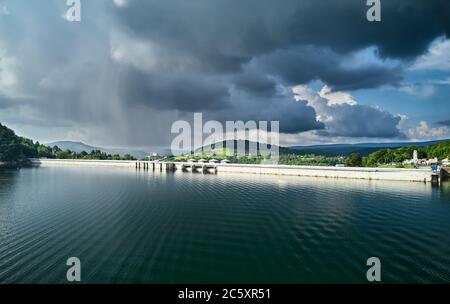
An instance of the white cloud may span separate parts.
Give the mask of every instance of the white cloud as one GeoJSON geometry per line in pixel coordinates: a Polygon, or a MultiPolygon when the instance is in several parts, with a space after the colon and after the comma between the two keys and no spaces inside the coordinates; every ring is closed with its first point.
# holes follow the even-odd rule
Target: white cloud
{"type": "Polygon", "coordinates": [[[292,88],[293,96],[296,101],[306,101],[309,106],[313,107],[316,113],[316,119],[325,124],[325,130],[313,131],[326,136],[363,137],[395,137],[399,135],[398,124],[402,117],[392,114],[375,107],[364,105],[359,105],[349,93],[343,92],[333,92],[329,87],[325,86],[317,92],[306,85],[299,85],[292,88]]]}
{"type": "Polygon", "coordinates": [[[329,86],[325,85],[325,87],[324,85],[319,93],[319,96],[327,100],[329,105],[338,104],[348,104],[353,105],[357,104],[352,95],[346,92],[332,92],[331,88],[329,86]]]}
{"type": "Polygon", "coordinates": [[[307,85],[297,85],[292,88],[292,92],[294,93],[294,98],[296,101],[305,100],[309,102],[309,103],[313,103],[319,97],[318,94],[307,85]]]}
{"type": "Polygon", "coordinates": [[[188,58],[179,50],[168,49],[161,45],[149,40],[142,40],[134,38],[117,31],[113,31],[110,36],[110,57],[116,62],[133,66],[135,68],[145,72],[163,71],[176,72],[181,72],[190,68],[195,65],[192,60],[188,58]]]}
{"type": "Polygon", "coordinates": [[[401,119],[401,121],[404,121],[409,119],[410,118],[406,115],[402,114],[398,114],[398,115],[401,119]]]}
{"type": "Polygon", "coordinates": [[[332,122],[334,118],[332,114],[329,110],[330,106],[341,105],[339,104],[357,105],[356,101],[354,101],[352,96],[348,93],[344,92],[332,92],[330,88],[325,84],[320,91],[316,92],[310,88],[306,85],[297,85],[292,88],[292,92],[294,93],[294,98],[297,102],[303,100],[308,102],[308,105],[313,107],[317,114],[316,119],[321,122],[326,123],[332,122]]]}
{"type": "Polygon", "coordinates": [[[438,79],[430,81],[431,84],[442,85],[450,85],[450,77],[449,77],[445,79],[438,79]]]}
{"type": "Polygon", "coordinates": [[[6,5],[7,4],[1,3],[0,4],[0,15],[9,15],[10,13],[6,5]]]}
{"type": "Polygon", "coordinates": [[[19,64],[16,58],[6,56],[0,49],[0,93],[5,95],[10,96],[14,95],[15,90],[18,84],[18,79],[16,71],[17,67],[18,69],[19,64]]]}
{"type": "Polygon", "coordinates": [[[298,85],[292,88],[292,92],[294,93],[294,98],[297,102],[302,100],[307,101],[308,105],[313,107],[317,114],[316,119],[321,122],[327,123],[333,121],[333,116],[328,114],[326,110],[325,110],[327,106],[331,105],[326,97],[322,97],[320,94],[326,86],[324,86],[320,92],[316,92],[310,88],[306,85],[298,85]]]}
{"type": "Polygon", "coordinates": [[[401,61],[399,60],[387,58],[381,58],[379,48],[375,46],[371,46],[354,52],[342,59],[341,64],[345,67],[349,69],[354,69],[368,67],[372,66],[385,67],[397,67],[401,66],[401,61]]]}
{"type": "Polygon", "coordinates": [[[157,46],[148,41],[143,41],[137,40],[114,31],[111,36],[110,49],[111,58],[118,63],[127,64],[144,71],[151,71],[158,67],[160,51],[157,46]]]}
{"type": "Polygon", "coordinates": [[[407,115],[401,114],[397,114],[398,117],[400,117],[400,122],[399,120],[398,126],[400,130],[404,130],[409,121],[409,117],[407,115]]]}
{"type": "MultiPolygon", "coordinates": [[[[422,98],[428,98],[434,95],[436,91],[436,85],[442,85],[447,84],[442,80],[431,81],[425,81],[422,83],[403,83],[398,86],[385,86],[380,88],[380,90],[387,91],[395,91],[422,98]]],[[[450,78],[449,83],[450,85],[450,78]]]]}
{"type": "Polygon", "coordinates": [[[426,98],[430,97],[435,93],[435,89],[433,85],[429,84],[422,85],[422,84],[417,85],[415,84],[404,84],[397,89],[400,91],[406,93],[410,95],[426,98]]]}
{"type": "Polygon", "coordinates": [[[53,71],[39,81],[39,86],[47,90],[63,91],[66,90],[66,91],[70,90],[74,88],[74,84],[71,80],[66,77],[62,77],[63,72],[62,74],[60,71],[53,71]]]}
{"type": "Polygon", "coordinates": [[[128,2],[127,0],[113,0],[114,4],[119,7],[121,7],[125,6],[128,2]]]}
{"type": "Polygon", "coordinates": [[[437,70],[450,71],[450,40],[442,37],[433,42],[430,47],[427,53],[419,57],[411,67],[412,70],[437,70]]]}
{"type": "Polygon", "coordinates": [[[421,121],[417,127],[411,128],[407,131],[407,134],[410,139],[419,140],[427,140],[441,138],[445,138],[450,136],[450,128],[446,126],[438,127],[436,128],[430,127],[426,121],[421,121]]]}

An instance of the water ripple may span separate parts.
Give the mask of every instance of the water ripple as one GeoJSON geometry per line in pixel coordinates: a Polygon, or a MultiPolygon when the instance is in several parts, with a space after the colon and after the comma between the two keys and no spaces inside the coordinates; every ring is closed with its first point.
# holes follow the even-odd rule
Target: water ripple
{"type": "Polygon", "coordinates": [[[448,187],[435,189],[423,184],[235,174],[204,175],[178,172],[174,174],[121,169],[36,168],[17,171],[0,171],[0,283],[65,283],[66,261],[69,256],[78,256],[82,262],[82,278],[85,283],[315,283],[366,282],[367,258],[375,255],[382,260],[382,282],[450,282],[450,229],[450,192],[448,187]]]}

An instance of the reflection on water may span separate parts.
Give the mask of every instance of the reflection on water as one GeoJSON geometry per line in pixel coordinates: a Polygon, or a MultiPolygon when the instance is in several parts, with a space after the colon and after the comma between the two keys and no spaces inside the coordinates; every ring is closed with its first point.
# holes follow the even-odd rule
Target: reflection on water
{"type": "Polygon", "coordinates": [[[78,256],[82,263],[82,278],[84,283],[284,283],[365,282],[367,257],[378,256],[382,264],[382,281],[387,282],[450,282],[450,186],[447,182],[439,188],[432,188],[429,184],[413,183],[221,173],[217,175],[147,172],[124,169],[88,168],[34,168],[17,171],[0,171],[0,282],[10,283],[33,282],[65,283],[67,257],[78,256]]]}

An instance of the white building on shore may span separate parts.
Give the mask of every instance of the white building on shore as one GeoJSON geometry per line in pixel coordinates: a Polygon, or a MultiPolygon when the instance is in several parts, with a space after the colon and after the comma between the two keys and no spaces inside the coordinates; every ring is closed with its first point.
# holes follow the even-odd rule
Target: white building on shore
{"type": "Polygon", "coordinates": [[[413,157],[412,159],[408,159],[403,161],[402,164],[406,165],[425,166],[441,165],[441,164],[445,166],[448,165],[448,159],[445,159],[441,161],[438,160],[438,158],[426,159],[418,159],[418,151],[414,149],[413,153],[413,157]]]}

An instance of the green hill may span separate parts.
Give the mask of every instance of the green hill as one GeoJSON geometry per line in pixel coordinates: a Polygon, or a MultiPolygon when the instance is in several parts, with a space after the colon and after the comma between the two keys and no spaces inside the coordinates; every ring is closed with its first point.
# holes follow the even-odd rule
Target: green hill
{"type": "Polygon", "coordinates": [[[0,123],[0,162],[9,163],[19,163],[26,162],[28,158],[38,157],[36,146],[33,141],[16,135],[13,130],[10,129],[0,123]]]}
{"type": "Polygon", "coordinates": [[[88,151],[77,152],[69,150],[63,150],[57,146],[49,147],[47,146],[23,137],[17,136],[14,131],[1,124],[0,125],[0,163],[13,166],[22,166],[28,164],[30,158],[46,158],[69,159],[87,159],[118,160],[120,159],[131,160],[135,158],[128,154],[121,156],[118,154],[109,154],[99,150],[95,149],[88,151]]]}
{"type": "MultiPolygon", "coordinates": [[[[228,140],[222,142],[222,150],[217,150],[218,144],[214,144],[205,146],[196,150],[196,154],[211,154],[229,156],[233,156],[237,150],[238,145],[244,146],[244,151],[246,155],[251,154],[251,145],[256,146],[256,150],[258,155],[260,154],[260,143],[256,142],[252,142],[248,140],[228,140]]],[[[294,149],[289,148],[280,146],[278,146],[279,153],[280,155],[293,154],[300,154],[300,152],[294,149]]],[[[277,146],[268,145],[268,149],[269,148],[277,149],[277,146]]]]}
{"type": "MultiPolygon", "coordinates": [[[[89,145],[82,142],[76,141],[58,141],[49,143],[45,145],[52,147],[56,146],[63,150],[68,150],[79,153],[85,152],[89,152],[93,150],[99,150],[103,153],[114,155],[116,154],[123,155],[128,154],[138,159],[147,158],[145,157],[151,153],[145,151],[141,149],[129,148],[107,148],[89,145]]],[[[161,151],[161,149],[154,151],[162,154],[167,153],[167,151],[161,151]]]]}

